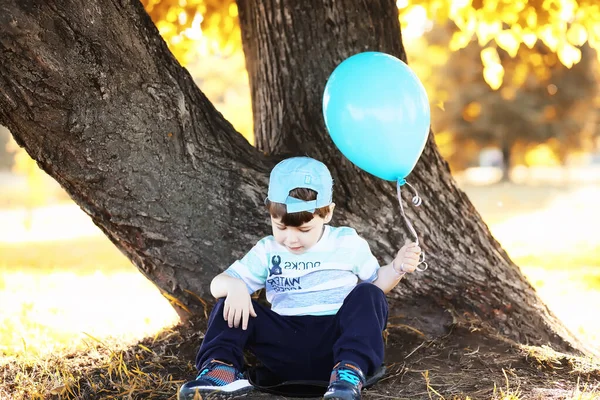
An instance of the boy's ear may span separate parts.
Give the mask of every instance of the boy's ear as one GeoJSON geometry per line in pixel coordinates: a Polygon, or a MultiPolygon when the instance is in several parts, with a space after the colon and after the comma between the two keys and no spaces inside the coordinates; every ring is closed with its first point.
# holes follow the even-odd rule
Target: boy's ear
{"type": "Polygon", "coordinates": [[[333,214],[334,209],[335,207],[335,203],[331,203],[329,206],[329,211],[325,218],[325,223],[329,223],[331,221],[333,214]]]}

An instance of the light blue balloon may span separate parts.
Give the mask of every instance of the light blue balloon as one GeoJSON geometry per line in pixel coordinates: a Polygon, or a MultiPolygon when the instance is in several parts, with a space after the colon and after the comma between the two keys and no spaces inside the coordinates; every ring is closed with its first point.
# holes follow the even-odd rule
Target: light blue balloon
{"type": "Polygon", "coordinates": [[[373,52],[365,52],[350,57],[337,66],[327,81],[323,98],[323,111],[326,127],[334,143],[348,159],[360,168],[380,178],[392,181],[403,180],[413,169],[424,148],[430,128],[430,107],[425,89],[413,71],[402,61],[385,53],[373,52]]]}

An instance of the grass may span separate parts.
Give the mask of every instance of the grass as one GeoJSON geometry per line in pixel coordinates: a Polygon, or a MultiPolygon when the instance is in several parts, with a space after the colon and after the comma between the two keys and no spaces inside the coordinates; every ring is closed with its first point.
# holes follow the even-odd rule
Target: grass
{"type": "Polygon", "coordinates": [[[0,244],[0,305],[0,354],[10,355],[25,354],[39,356],[52,353],[74,351],[85,347],[86,334],[100,338],[130,343],[153,333],[178,321],[177,317],[167,300],[162,297],[156,287],[134,268],[129,261],[103,236],[54,242],[0,244]]]}
{"type": "Polygon", "coordinates": [[[600,225],[600,213],[594,211],[600,202],[600,186],[526,186],[511,184],[499,184],[489,187],[466,187],[465,191],[486,221],[494,235],[536,289],[539,295],[554,313],[576,334],[596,347],[600,349],[600,318],[591,317],[600,314],[600,237],[597,232],[600,225]]]}
{"type": "MultiPolygon", "coordinates": [[[[11,379],[5,384],[0,385],[0,398],[12,399],[43,400],[51,398],[68,399],[121,399],[172,398],[183,381],[174,378],[174,374],[192,376],[194,367],[190,361],[186,362],[174,357],[161,343],[170,340],[173,332],[167,329],[137,345],[128,345],[114,341],[105,342],[89,336],[80,351],[75,353],[61,352],[41,357],[26,355],[11,356],[0,359],[0,372],[11,379]]],[[[178,337],[174,340],[184,340],[178,337]]]]}

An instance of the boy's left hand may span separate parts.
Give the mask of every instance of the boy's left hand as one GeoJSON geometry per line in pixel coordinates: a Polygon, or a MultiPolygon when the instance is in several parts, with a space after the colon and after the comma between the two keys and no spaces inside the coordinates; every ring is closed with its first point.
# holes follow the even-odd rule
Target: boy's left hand
{"type": "Polygon", "coordinates": [[[405,244],[398,252],[396,257],[393,261],[393,268],[398,272],[405,272],[410,273],[414,272],[416,268],[419,263],[421,252],[421,248],[414,242],[406,240],[405,244]]]}

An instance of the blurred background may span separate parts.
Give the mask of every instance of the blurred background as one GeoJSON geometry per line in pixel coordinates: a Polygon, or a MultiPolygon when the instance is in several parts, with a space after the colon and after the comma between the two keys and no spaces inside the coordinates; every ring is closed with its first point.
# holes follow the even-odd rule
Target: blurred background
{"type": "MultiPolygon", "coordinates": [[[[438,145],[460,187],[466,192],[496,237],[523,271],[552,310],[578,335],[600,348],[600,171],[600,51],[600,7],[592,1],[546,0],[529,3],[524,0],[398,0],[399,17],[409,63],[426,87],[431,102],[433,127],[438,145]]],[[[132,342],[177,323],[177,316],[155,287],[113,246],[52,179],[44,174],[21,148],[13,142],[9,131],[0,125],[0,354],[42,356],[47,353],[82,349],[92,340],[132,342]]],[[[252,143],[251,103],[235,3],[229,0],[142,0],[144,5],[176,57],[191,73],[201,90],[248,141],[252,143]]]]}

